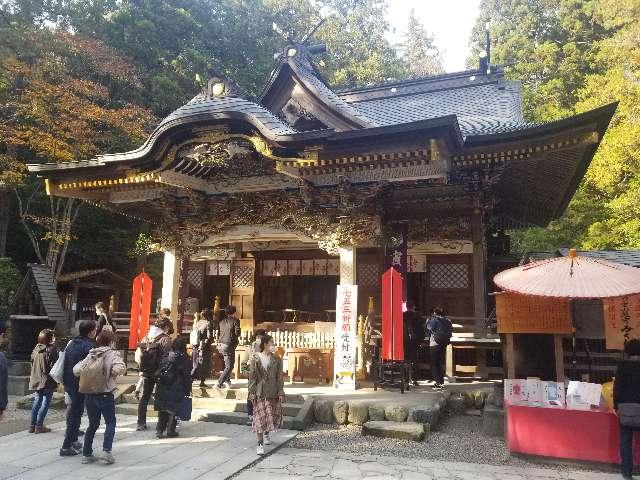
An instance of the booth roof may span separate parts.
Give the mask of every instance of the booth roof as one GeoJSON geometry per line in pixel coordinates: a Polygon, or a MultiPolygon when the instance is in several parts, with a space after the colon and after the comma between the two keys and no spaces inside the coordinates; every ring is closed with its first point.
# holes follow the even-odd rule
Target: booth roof
{"type": "Polygon", "coordinates": [[[609,261],[580,255],[570,256],[538,261],[506,270],[497,274],[493,279],[496,285],[506,291],[528,295],[537,296],[572,298],[596,298],[619,297],[640,293],[640,269],[609,261]]]}

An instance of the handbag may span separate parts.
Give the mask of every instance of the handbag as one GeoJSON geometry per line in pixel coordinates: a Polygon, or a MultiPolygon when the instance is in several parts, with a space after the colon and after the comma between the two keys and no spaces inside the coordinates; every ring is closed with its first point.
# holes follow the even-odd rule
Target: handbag
{"type": "Polygon", "coordinates": [[[49,372],[49,376],[58,384],[63,383],[65,354],[66,349],[71,342],[71,340],[62,352],[60,352],[56,361],[49,372]]]}
{"type": "Polygon", "coordinates": [[[640,429],[640,403],[620,403],[618,406],[618,413],[620,424],[625,427],[629,427],[633,428],[640,429]]]}
{"type": "Polygon", "coordinates": [[[179,404],[176,412],[176,416],[183,421],[187,421],[191,420],[192,412],[192,397],[184,397],[179,404]]]}

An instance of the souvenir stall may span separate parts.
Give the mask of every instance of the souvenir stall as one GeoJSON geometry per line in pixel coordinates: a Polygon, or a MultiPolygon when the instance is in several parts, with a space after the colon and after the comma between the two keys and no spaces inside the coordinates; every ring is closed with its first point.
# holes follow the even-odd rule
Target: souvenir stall
{"type": "MultiPolygon", "coordinates": [[[[608,349],[622,349],[625,341],[640,335],[640,269],[577,255],[573,250],[568,257],[541,261],[503,271],[494,277],[495,284],[503,290],[496,295],[497,331],[504,336],[506,364],[505,397],[507,441],[511,452],[549,457],[608,463],[619,463],[619,430],[618,419],[612,407],[611,383],[603,385],[574,378],[565,378],[563,340],[575,341],[576,326],[581,320],[576,317],[572,302],[593,299],[602,299],[604,328],[608,349]],[[554,365],[552,369],[537,368],[537,365],[554,365]],[[537,342],[540,347],[537,351],[528,347],[537,342]]],[[[640,460],[640,443],[636,442],[636,457],[640,460]]]]}

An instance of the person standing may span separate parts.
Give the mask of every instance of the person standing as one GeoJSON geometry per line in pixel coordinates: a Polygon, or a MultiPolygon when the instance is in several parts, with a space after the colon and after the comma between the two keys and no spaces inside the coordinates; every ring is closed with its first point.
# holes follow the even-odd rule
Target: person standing
{"type": "Polygon", "coordinates": [[[248,398],[253,402],[253,420],[252,429],[257,435],[258,440],[257,455],[264,455],[264,446],[272,443],[268,434],[282,427],[282,405],[284,401],[284,383],[281,359],[275,353],[276,347],[272,337],[267,334],[261,337],[259,354],[251,356],[248,389],[248,398]]]}
{"type": "Polygon", "coordinates": [[[60,456],[74,456],[80,453],[82,446],[78,441],[79,432],[81,421],[85,406],[85,396],[79,392],[79,379],[74,375],[73,370],[76,364],[85,359],[91,349],[95,347],[96,327],[96,323],[90,320],[86,320],[79,323],[79,335],[71,340],[65,349],[63,376],[63,383],[65,391],[69,398],[69,406],[67,412],[65,437],[60,452],[60,456]]]}
{"type": "Polygon", "coordinates": [[[206,385],[205,381],[211,370],[212,358],[213,324],[213,312],[209,309],[204,309],[200,314],[198,322],[193,326],[192,359],[192,365],[191,376],[200,379],[200,387],[205,389],[206,385]]]}
{"type": "Polygon", "coordinates": [[[158,420],[156,428],[156,438],[163,438],[165,434],[169,438],[178,437],[176,429],[177,421],[177,414],[184,399],[191,395],[192,378],[191,373],[191,367],[187,353],[185,340],[179,337],[173,340],[171,352],[161,363],[157,380],[157,386],[154,404],[154,408],[158,413],[158,420]]]}
{"type": "Polygon", "coordinates": [[[7,359],[3,352],[3,350],[8,341],[4,326],[0,326],[0,421],[2,421],[8,405],[8,369],[9,367],[7,359]]]}
{"type": "Polygon", "coordinates": [[[105,431],[103,441],[103,452],[100,458],[107,464],[113,464],[115,460],[112,453],[112,448],[116,427],[115,399],[113,393],[117,386],[116,378],[126,372],[126,365],[118,353],[111,346],[115,336],[114,332],[104,328],[96,339],[97,347],[91,350],[85,359],[78,363],[73,369],[73,374],[79,378],[79,391],[86,396],[86,406],[89,423],[84,439],[82,463],[86,464],[94,462],[97,458],[93,454],[93,442],[95,434],[100,425],[100,419],[104,416],[105,424],[105,431]]]}
{"type": "Polygon", "coordinates": [[[636,425],[640,425],[640,339],[633,339],[625,343],[624,351],[626,358],[618,364],[614,382],[613,396],[614,406],[620,421],[620,442],[621,472],[625,480],[631,480],[633,468],[633,437],[634,431],[640,430],[636,425]],[[627,422],[626,415],[635,417],[635,421],[627,422]]]}
{"type": "Polygon", "coordinates": [[[452,334],[452,326],[451,321],[447,318],[443,309],[438,307],[433,309],[432,314],[427,322],[426,327],[430,335],[430,339],[429,344],[432,376],[434,381],[434,390],[440,390],[444,389],[444,378],[447,346],[450,342],[452,334]]]}
{"type": "Polygon", "coordinates": [[[424,331],[422,327],[423,320],[421,319],[420,314],[416,311],[415,304],[411,301],[407,301],[407,310],[403,314],[403,319],[404,335],[403,339],[404,349],[404,358],[406,362],[410,362],[411,366],[411,376],[415,386],[417,383],[417,372],[416,367],[418,349],[420,344],[424,339],[424,331]]]}
{"type": "Polygon", "coordinates": [[[97,324],[97,331],[96,336],[100,334],[103,329],[107,326],[115,333],[116,331],[115,325],[110,317],[106,308],[105,307],[103,302],[97,302],[95,305],[96,318],[97,324]]]}
{"type": "Polygon", "coordinates": [[[143,380],[142,385],[142,393],[138,407],[137,430],[142,431],[147,430],[146,420],[148,405],[156,384],[156,377],[161,362],[169,353],[171,349],[171,338],[170,336],[173,332],[173,325],[170,319],[164,316],[160,316],[155,325],[151,327],[148,333],[139,345],[136,354],[136,360],[138,363],[143,380]]]}
{"type": "Polygon", "coordinates": [[[35,391],[31,417],[30,433],[47,433],[52,431],[44,425],[44,420],[47,414],[57,383],[53,380],[49,374],[59,355],[58,351],[54,344],[54,332],[50,329],[44,329],[38,334],[37,344],[31,354],[31,363],[32,363],[29,386],[29,389],[35,391]]]}
{"type": "MultiPolygon", "coordinates": [[[[249,354],[249,358],[246,365],[249,366],[251,359],[257,356],[260,351],[261,340],[264,335],[266,335],[266,331],[262,329],[257,329],[254,334],[254,337],[249,354]]],[[[247,395],[247,401],[246,403],[248,416],[247,423],[250,427],[253,422],[253,403],[247,395]]]]}
{"type": "Polygon", "coordinates": [[[224,364],[224,369],[216,385],[219,390],[226,384],[230,389],[231,385],[230,377],[235,364],[235,350],[239,342],[239,338],[241,333],[240,324],[236,311],[236,307],[232,305],[228,305],[225,310],[226,314],[225,318],[221,320],[219,328],[220,330],[218,348],[218,352],[223,356],[224,364]]]}

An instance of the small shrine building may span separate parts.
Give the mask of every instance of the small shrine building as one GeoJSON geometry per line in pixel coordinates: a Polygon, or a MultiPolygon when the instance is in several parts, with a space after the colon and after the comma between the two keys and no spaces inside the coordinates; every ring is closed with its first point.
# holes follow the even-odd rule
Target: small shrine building
{"type": "Polygon", "coordinates": [[[454,317],[469,318],[479,326],[487,315],[487,297],[492,259],[509,252],[507,230],[535,225],[544,226],[562,214],[583,176],[616,108],[615,103],[551,123],[529,124],[523,118],[519,83],[505,78],[503,68],[481,61],[479,69],[335,92],[324,81],[310,59],[323,46],[292,43],[282,51],[260,98],[250,98],[225,77],[212,78],[202,92],[164,119],[139,149],[69,163],[29,165],[30,170],[44,178],[49,195],[82,199],[106,209],[146,221],[165,252],[162,303],[176,314],[186,298],[197,299],[198,307],[211,306],[215,296],[238,307],[244,330],[264,322],[299,321],[333,321],[337,283],[358,284],[359,313],[366,313],[370,296],[379,310],[382,272],[393,261],[406,270],[407,296],[422,312],[441,305],[454,317]]]}

